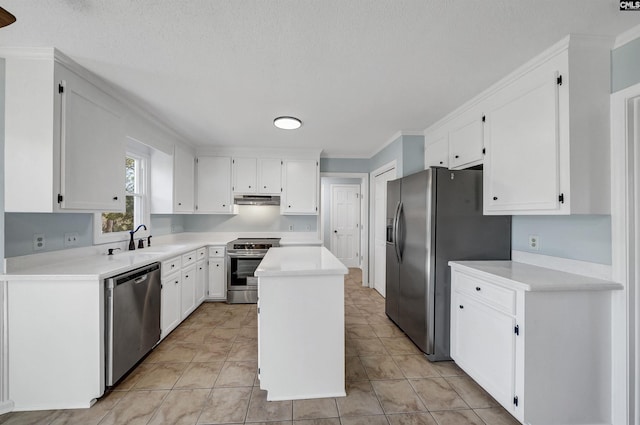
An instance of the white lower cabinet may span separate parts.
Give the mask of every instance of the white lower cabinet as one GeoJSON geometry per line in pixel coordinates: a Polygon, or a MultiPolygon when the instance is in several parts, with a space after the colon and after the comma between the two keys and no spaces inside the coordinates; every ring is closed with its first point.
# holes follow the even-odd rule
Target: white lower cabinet
{"type": "Polygon", "coordinates": [[[176,328],[181,321],[181,283],[182,277],[180,272],[177,272],[162,278],[161,305],[161,339],[165,338],[172,330],[176,328]]]}
{"type": "Polygon", "coordinates": [[[451,292],[451,356],[460,367],[521,423],[533,425],[550,424],[581,424],[610,423],[611,402],[610,398],[611,290],[621,288],[620,284],[508,261],[465,261],[450,263],[452,269],[451,292]]]}
{"type": "Polygon", "coordinates": [[[208,270],[208,261],[206,256],[207,250],[206,248],[199,248],[197,255],[198,260],[196,264],[196,272],[195,293],[196,305],[198,306],[205,300],[207,292],[208,270]]]}
{"type": "Polygon", "coordinates": [[[181,299],[181,319],[184,319],[196,309],[196,265],[192,265],[182,270],[181,299]]]}
{"type": "Polygon", "coordinates": [[[225,246],[209,246],[209,255],[207,293],[206,297],[208,300],[221,301],[225,301],[227,297],[226,278],[225,255],[225,246]]]}

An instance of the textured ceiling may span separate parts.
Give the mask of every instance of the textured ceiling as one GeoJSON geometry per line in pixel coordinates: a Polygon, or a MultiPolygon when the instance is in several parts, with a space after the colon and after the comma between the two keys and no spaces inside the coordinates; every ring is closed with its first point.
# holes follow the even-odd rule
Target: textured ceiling
{"type": "Polygon", "coordinates": [[[322,148],[324,157],[370,157],[398,131],[422,130],[569,33],[616,35],[640,24],[640,12],[620,12],[616,0],[168,0],[4,0],[2,6],[17,17],[17,23],[0,30],[0,46],[55,47],[95,73],[121,87],[132,98],[195,145],[322,148]],[[280,131],[271,125],[274,116],[293,115],[302,119],[305,125],[297,131],[280,131]]]}

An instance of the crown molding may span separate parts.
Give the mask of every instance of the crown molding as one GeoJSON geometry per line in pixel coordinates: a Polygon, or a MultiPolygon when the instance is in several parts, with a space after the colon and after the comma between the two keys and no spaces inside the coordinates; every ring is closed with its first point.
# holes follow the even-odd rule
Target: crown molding
{"type": "Polygon", "coordinates": [[[640,37],[640,25],[638,25],[618,35],[615,40],[613,47],[614,50],[640,37]]]}
{"type": "Polygon", "coordinates": [[[373,158],[376,155],[399,138],[403,136],[420,136],[424,137],[424,130],[402,130],[397,132],[381,146],[373,152],[369,154],[369,159],[373,158]]]}

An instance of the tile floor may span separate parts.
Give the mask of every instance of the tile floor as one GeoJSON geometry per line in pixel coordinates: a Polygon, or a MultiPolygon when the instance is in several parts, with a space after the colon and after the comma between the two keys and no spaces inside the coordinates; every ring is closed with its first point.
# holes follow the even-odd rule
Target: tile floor
{"type": "Polygon", "coordinates": [[[178,425],[249,423],[270,422],[277,425],[518,425],[514,419],[452,362],[430,363],[384,314],[384,300],[375,290],[362,287],[360,270],[352,268],[345,280],[346,372],[347,396],[340,398],[271,402],[266,402],[266,392],[260,390],[257,378],[257,326],[255,305],[229,305],[222,303],[204,303],[158,346],[126,379],[89,409],[10,413],[0,416],[0,424],[154,425],[165,424],[178,425]]]}

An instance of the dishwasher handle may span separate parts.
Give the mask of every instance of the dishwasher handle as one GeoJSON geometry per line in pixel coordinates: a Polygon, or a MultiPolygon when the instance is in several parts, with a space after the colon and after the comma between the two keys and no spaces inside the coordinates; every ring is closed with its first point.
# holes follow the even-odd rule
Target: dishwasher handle
{"type": "Polygon", "coordinates": [[[146,274],[142,276],[135,279],[133,280],[134,284],[139,284],[147,280],[148,278],[148,274],[146,274]]]}

